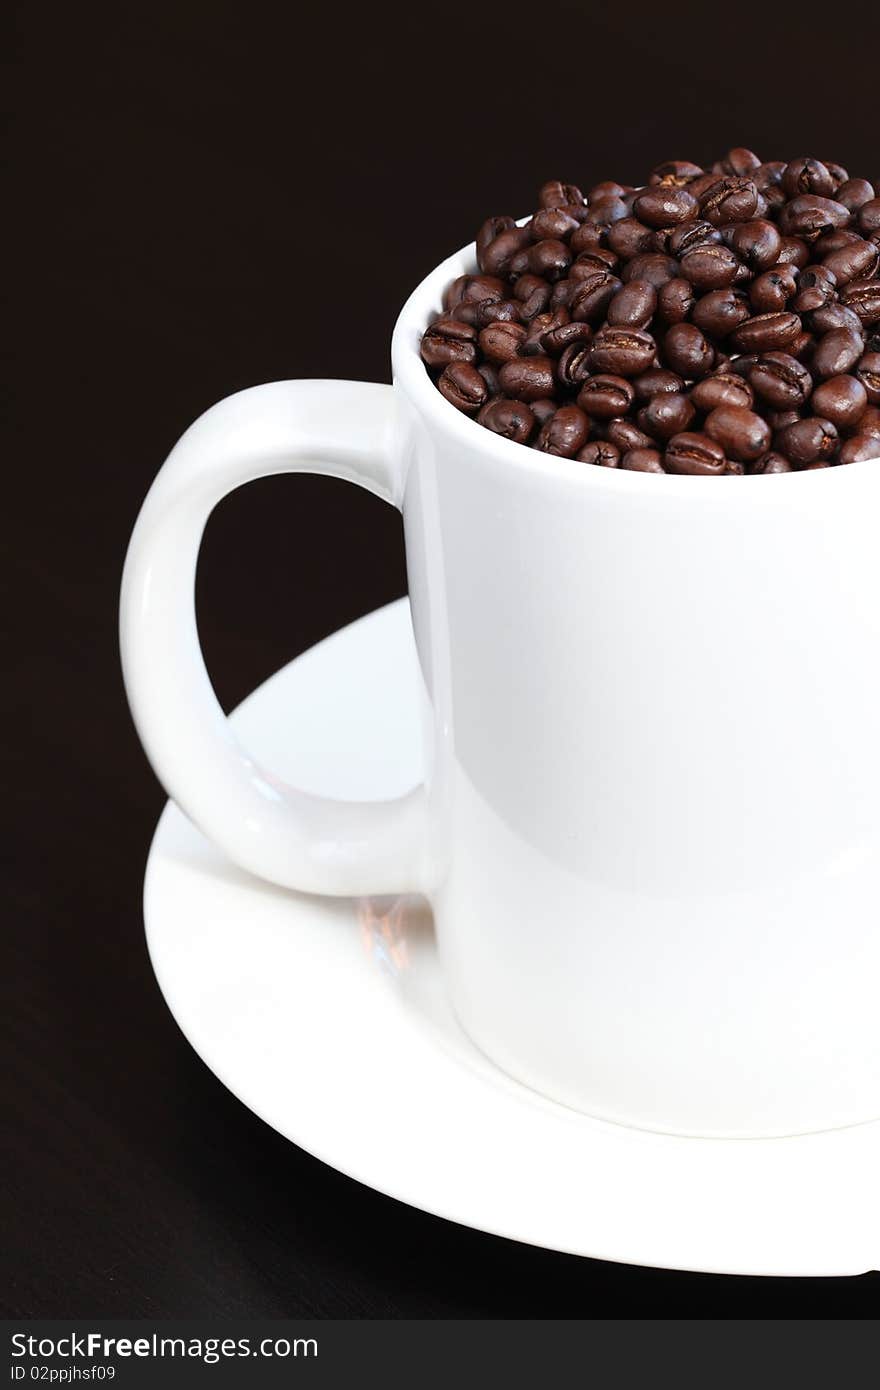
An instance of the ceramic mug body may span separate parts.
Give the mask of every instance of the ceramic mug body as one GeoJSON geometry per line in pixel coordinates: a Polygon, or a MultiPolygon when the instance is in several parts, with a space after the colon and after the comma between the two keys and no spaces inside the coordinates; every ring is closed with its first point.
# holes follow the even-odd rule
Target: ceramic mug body
{"type": "MultiPolygon", "coordinates": [[[[393,881],[430,897],[449,996],[465,1032],[504,1071],[548,1097],[605,1120],[684,1134],[746,1136],[796,1133],[867,1121],[880,1115],[880,544],[880,463],[789,475],[707,478],[634,474],[555,459],[494,436],[457,412],[436,392],[418,355],[419,339],[451,278],[474,267],[471,248],[438,267],[407,301],[393,336],[394,383],[378,466],[334,468],[390,497],[403,511],[412,616],[423,681],[428,778],[416,811],[406,811],[411,872],[393,881]]],[[[158,751],[157,715],[138,707],[144,676],[128,682],[141,732],[167,785],[174,781],[169,760],[158,751]]],[[[289,881],[304,883],[299,859],[289,881]]]]}

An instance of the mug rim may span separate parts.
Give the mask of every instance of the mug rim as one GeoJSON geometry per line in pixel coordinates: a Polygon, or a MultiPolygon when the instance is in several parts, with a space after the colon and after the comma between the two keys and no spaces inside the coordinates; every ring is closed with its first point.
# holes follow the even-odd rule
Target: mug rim
{"type": "MultiPolygon", "coordinates": [[[[571,467],[572,460],[536,451],[479,426],[476,421],[454,408],[437,389],[420,357],[420,340],[432,316],[441,311],[443,291],[459,275],[477,273],[476,246],[472,241],[441,261],[411,292],[400,311],[393,331],[391,350],[393,377],[419,411],[438,432],[451,435],[465,447],[477,447],[507,469],[514,468],[535,479],[608,492],[626,491],[651,492],[656,496],[684,493],[707,500],[706,488],[730,475],[659,474],[593,466],[571,467]]],[[[756,474],[739,476],[735,484],[725,483],[736,494],[742,494],[744,484],[753,486],[761,478],[763,488],[828,486],[827,477],[841,473],[860,479],[864,468],[880,464],[880,439],[876,458],[832,468],[800,470],[781,474],[756,474]]]]}

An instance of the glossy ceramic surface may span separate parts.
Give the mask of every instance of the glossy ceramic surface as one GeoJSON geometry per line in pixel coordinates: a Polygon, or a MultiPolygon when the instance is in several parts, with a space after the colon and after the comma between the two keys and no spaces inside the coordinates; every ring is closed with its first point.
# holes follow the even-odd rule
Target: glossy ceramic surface
{"type": "MultiPolygon", "coordinates": [[[[236,870],[171,803],[162,816],[149,858],[144,898],[149,949],[162,990],[181,1028],[208,1065],[240,1099],[285,1136],[361,1182],[450,1219],[532,1244],[619,1261],[722,1272],[802,1275],[855,1274],[880,1265],[880,1221],[876,1177],[880,1162],[880,1123],[806,1137],[772,1140],[700,1140],[657,1135],[591,1120],[544,1099],[497,1071],[466,1038],[448,1007],[429,913],[420,899],[336,900],[289,893],[236,870]]],[[[387,798],[403,794],[422,777],[421,732],[416,714],[419,677],[405,601],[347,628],[272,678],[233,715],[233,730],[260,758],[310,793],[332,797],[387,798]]]]}
{"type": "Polygon", "coordinates": [[[872,463],[795,475],[743,478],[662,477],[579,466],[528,451],[477,427],[441,399],[418,360],[418,339],[448,280],[472,264],[468,250],[437,268],[403,309],[393,340],[394,388],[339,382],[279,383],[245,392],[213,408],[187,432],[160,473],[135,529],[123,584],[122,658],[135,721],[160,778],[198,825],[237,863],[282,885],[329,893],[423,891],[431,901],[450,1002],[469,1035],[499,1066],[537,1090],[597,1117],[670,1132],[736,1136],[789,1134],[862,1122],[880,1115],[880,720],[880,546],[880,469],[872,463]],[[267,472],[326,471],[365,485],[403,510],[424,735],[424,785],[377,806],[308,795],[232,740],[199,655],[191,597],[199,535],[212,505],[235,485],[267,472]]]}

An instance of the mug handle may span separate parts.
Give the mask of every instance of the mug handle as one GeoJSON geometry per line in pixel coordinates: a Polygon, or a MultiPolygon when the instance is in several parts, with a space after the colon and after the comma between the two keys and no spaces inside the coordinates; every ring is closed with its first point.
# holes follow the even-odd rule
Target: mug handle
{"type": "Polygon", "coordinates": [[[134,721],[153,769],[168,792],[194,823],[240,867],[282,886],[334,896],[417,891],[425,842],[425,796],[423,787],[384,803],[336,801],[292,788],[260,767],[237,743],[212,688],[198,641],[194,598],[197,557],[203,529],[214,506],[235,487],[262,476],[310,471],[353,481],[400,508],[402,495],[401,450],[394,441],[395,403],[391,386],[323,379],[270,383],[245,390],[213,406],[186,431],[157,475],[136,522],[125,561],[120,603],[120,641],[124,681],[134,721]]]}

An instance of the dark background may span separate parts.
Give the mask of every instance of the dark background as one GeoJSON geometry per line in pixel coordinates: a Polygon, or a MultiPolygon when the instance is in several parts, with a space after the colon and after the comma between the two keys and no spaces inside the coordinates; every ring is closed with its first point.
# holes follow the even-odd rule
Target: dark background
{"type": "MultiPolygon", "coordinates": [[[[19,6],[6,88],[13,93],[10,280],[13,351],[21,382],[14,396],[0,527],[13,599],[5,676],[14,792],[6,798],[7,908],[2,939],[12,958],[3,973],[2,1311],[8,1315],[629,1316],[862,1316],[877,1312],[879,1279],[757,1281],[642,1270],[540,1252],[450,1225],[362,1188],[292,1147],[237,1103],[186,1046],[150,974],[141,928],[141,881],[150,837],[163,800],[130,726],[117,668],[115,600],[127,536],[154,472],[186,424],[218,398],[255,382],[305,375],[388,380],[388,336],[405,294],[438,259],[470,238],[485,214],[528,212],[543,179],[640,181],[661,158],[711,159],[739,143],[768,159],[815,153],[877,178],[877,89],[859,55],[876,47],[878,19],[864,6],[854,26],[767,6],[520,4],[369,6],[215,3],[19,6]]],[[[282,477],[257,483],[222,504],[209,525],[200,565],[199,615],[208,664],[227,708],[316,639],[406,591],[400,518],[366,493],[328,479],[282,477]]]]}

